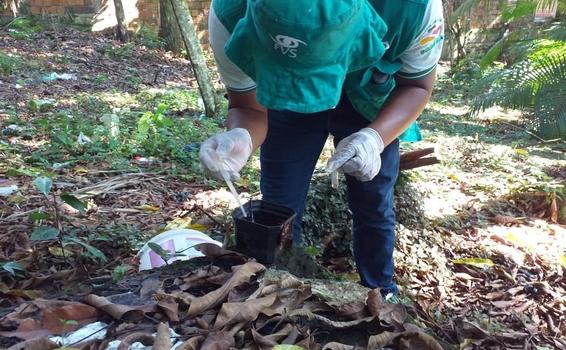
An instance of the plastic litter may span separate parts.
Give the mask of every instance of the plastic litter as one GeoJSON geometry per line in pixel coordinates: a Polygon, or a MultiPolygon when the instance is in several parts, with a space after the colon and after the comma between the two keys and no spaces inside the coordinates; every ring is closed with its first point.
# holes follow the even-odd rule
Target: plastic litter
{"type": "Polygon", "coordinates": [[[75,74],[71,74],[65,73],[60,74],[55,72],[52,72],[42,77],[42,81],[48,83],[46,82],[50,82],[58,80],[65,80],[63,81],[70,80],[76,80],[77,78],[75,74]]]}
{"type": "Polygon", "coordinates": [[[155,243],[175,256],[169,259],[166,263],[171,263],[178,260],[188,260],[197,257],[203,257],[202,253],[194,248],[194,246],[203,243],[211,243],[222,247],[222,243],[215,240],[203,233],[199,231],[188,229],[172,229],[164,232],[152,238],[142,247],[138,253],[140,261],[139,271],[148,270],[166,265],[165,261],[155,252],[149,247],[149,243],[155,243]]]}
{"type": "Polygon", "coordinates": [[[7,136],[14,136],[20,134],[24,129],[18,125],[12,124],[10,125],[9,125],[2,130],[2,135],[7,136]]]}
{"type": "Polygon", "coordinates": [[[76,343],[80,342],[84,342],[92,340],[104,339],[106,335],[106,328],[109,326],[105,323],[101,322],[96,322],[87,325],[75,331],[65,335],[61,336],[55,336],[48,338],[52,341],[62,346],[69,346],[76,343]]]}
{"type": "Polygon", "coordinates": [[[82,133],[84,132],[80,132],[80,133],[78,136],[78,137],[77,141],[79,145],[83,145],[92,143],[92,140],[87,136],[82,133]]]}
{"type": "MultiPolygon", "coordinates": [[[[52,341],[63,347],[68,347],[75,344],[82,343],[93,340],[100,340],[105,338],[106,336],[108,324],[101,322],[96,322],[85,326],[71,333],[61,336],[55,336],[48,338],[52,341]]],[[[181,336],[170,328],[169,330],[171,338],[172,347],[171,350],[175,350],[181,346],[183,342],[177,339],[181,336]]],[[[131,345],[130,350],[151,350],[153,346],[146,346],[138,342],[131,345]]],[[[114,340],[109,343],[105,350],[117,350],[122,340],[114,340]]],[[[152,336],[156,336],[155,332],[152,336]]]]}
{"type": "Polygon", "coordinates": [[[0,196],[6,197],[11,195],[17,191],[18,190],[18,186],[16,185],[10,185],[12,186],[0,187],[0,196]]]}

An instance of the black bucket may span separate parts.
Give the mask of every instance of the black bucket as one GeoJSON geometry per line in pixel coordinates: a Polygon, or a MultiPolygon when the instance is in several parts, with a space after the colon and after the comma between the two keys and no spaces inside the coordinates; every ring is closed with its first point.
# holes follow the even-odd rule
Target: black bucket
{"type": "Polygon", "coordinates": [[[233,218],[235,223],[236,235],[236,250],[239,252],[254,258],[259,262],[267,265],[272,264],[283,247],[289,247],[292,243],[292,228],[294,219],[296,215],[292,209],[282,206],[261,200],[252,200],[243,206],[249,216],[245,219],[239,207],[233,213],[233,218]]]}

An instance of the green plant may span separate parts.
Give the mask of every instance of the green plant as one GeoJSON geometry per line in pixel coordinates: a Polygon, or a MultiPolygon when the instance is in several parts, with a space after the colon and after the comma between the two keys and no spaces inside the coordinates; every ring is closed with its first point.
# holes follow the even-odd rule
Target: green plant
{"type": "Polygon", "coordinates": [[[135,41],[149,49],[163,49],[165,45],[164,40],[159,37],[157,33],[143,24],[135,35],[135,41]]]}
{"type": "Polygon", "coordinates": [[[332,249],[332,254],[339,256],[350,255],[351,220],[352,216],[347,203],[345,182],[342,178],[337,189],[332,188],[329,177],[325,174],[321,174],[314,177],[311,183],[309,193],[306,201],[305,212],[303,216],[303,240],[306,245],[311,247],[311,251],[317,251],[322,254],[327,253],[332,249]]]}
{"type": "Polygon", "coordinates": [[[554,138],[566,138],[566,83],[566,55],[551,55],[537,60],[527,59],[514,65],[510,68],[491,74],[477,84],[476,90],[488,90],[473,101],[472,114],[476,114],[492,106],[498,105],[507,108],[521,109],[529,112],[526,117],[531,128],[543,138],[549,139],[554,138]]]}
{"type": "Polygon", "coordinates": [[[100,51],[109,58],[118,59],[127,59],[132,58],[135,46],[135,43],[130,42],[120,45],[112,45],[106,46],[100,51]]]}
{"type": "Polygon", "coordinates": [[[33,35],[33,34],[37,33],[43,30],[43,27],[37,22],[31,18],[21,17],[17,18],[10,23],[8,27],[8,31],[13,38],[21,40],[30,39],[33,35]]]}
{"type": "MultiPolygon", "coordinates": [[[[50,209],[51,213],[41,213],[35,212],[29,215],[30,220],[34,221],[38,221],[40,225],[35,228],[31,235],[30,239],[35,242],[58,240],[60,248],[59,251],[64,259],[68,261],[68,257],[66,246],[79,246],[85,249],[85,255],[94,261],[98,260],[102,262],[106,261],[106,256],[99,250],[83,240],[67,232],[63,224],[63,217],[59,210],[57,196],[52,191],[53,181],[48,177],[42,176],[35,179],[34,184],[44,197],[45,206],[50,209]],[[51,219],[54,225],[48,225],[42,224],[51,219]]],[[[78,211],[83,215],[86,210],[87,206],[84,202],[69,193],[64,193],[59,196],[60,200],[78,211]]]]}
{"type": "Polygon", "coordinates": [[[168,106],[164,104],[160,104],[155,110],[154,112],[148,111],[142,115],[138,122],[135,138],[144,148],[148,152],[152,154],[158,153],[168,149],[167,137],[172,134],[170,129],[174,123],[166,114],[168,106]]]}
{"type": "Polygon", "coordinates": [[[2,52],[4,51],[0,50],[0,76],[5,76],[9,75],[13,73],[23,66],[23,62],[21,57],[13,54],[2,52]]]}
{"type": "Polygon", "coordinates": [[[97,74],[94,79],[94,83],[99,84],[103,84],[107,82],[109,78],[107,74],[97,74]]]}
{"type": "Polygon", "coordinates": [[[115,267],[112,273],[112,277],[114,281],[119,281],[124,279],[128,272],[130,268],[130,266],[128,265],[123,265],[123,264],[115,267]]]}

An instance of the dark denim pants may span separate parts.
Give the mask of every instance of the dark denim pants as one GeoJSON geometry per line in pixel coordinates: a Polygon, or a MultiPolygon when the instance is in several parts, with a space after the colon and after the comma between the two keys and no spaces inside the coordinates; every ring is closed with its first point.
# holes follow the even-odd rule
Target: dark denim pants
{"type": "MultiPolygon", "coordinates": [[[[354,109],[347,98],[343,97],[338,106],[334,109],[312,114],[303,114],[287,111],[269,111],[269,127],[266,141],[261,148],[261,189],[264,199],[294,209],[297,214],[293,229],[295,243],[300,242],[301,226],[306,197],[314,168],[329,134],[333,134],[335,143],[366,126],[370,123],[354,109]]],[[[399,143],[396,139],[381,154],[382,166],[378,175],[370,182],[361,182],[350,176],[346,176],[349,206],[353,214],[353,245],[355,261],[360,275],[362,284],[371,288],[382,288],[382,294],[399,292],[393,280],[394,267],[393,254],[395,239],[395,215],[393,207],[394,186],[399,172],[399,143]]]]}

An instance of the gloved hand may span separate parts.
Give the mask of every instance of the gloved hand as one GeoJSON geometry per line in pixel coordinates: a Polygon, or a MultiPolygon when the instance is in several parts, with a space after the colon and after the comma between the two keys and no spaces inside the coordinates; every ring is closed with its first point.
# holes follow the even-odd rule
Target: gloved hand
{"type": "Polygon", "coordinates": [[[207,173],[219,180],[223,180],[222,171],[226,173],[231,181],[235,181],[239,179],[239,171],[243,168],[251,154],[253,149],[252,139],[248,131],[243,128],[236,128],[229,131],[217,134],[204,141],[201,145],[199,154],[202,166],[207,173]]]}
{"type": "Polygon", "coordinates": [[[381,137],[377,131],[371,128],[365,128],[345,138],[338,143],[335,154],[329,160],[326,168],[328,172],[333,172],[340,168],[345,173],[355,177],[361,181],[370,181],[377,175],[381,167],[381,154],[384,149],[384,143],[381,137]]]}

